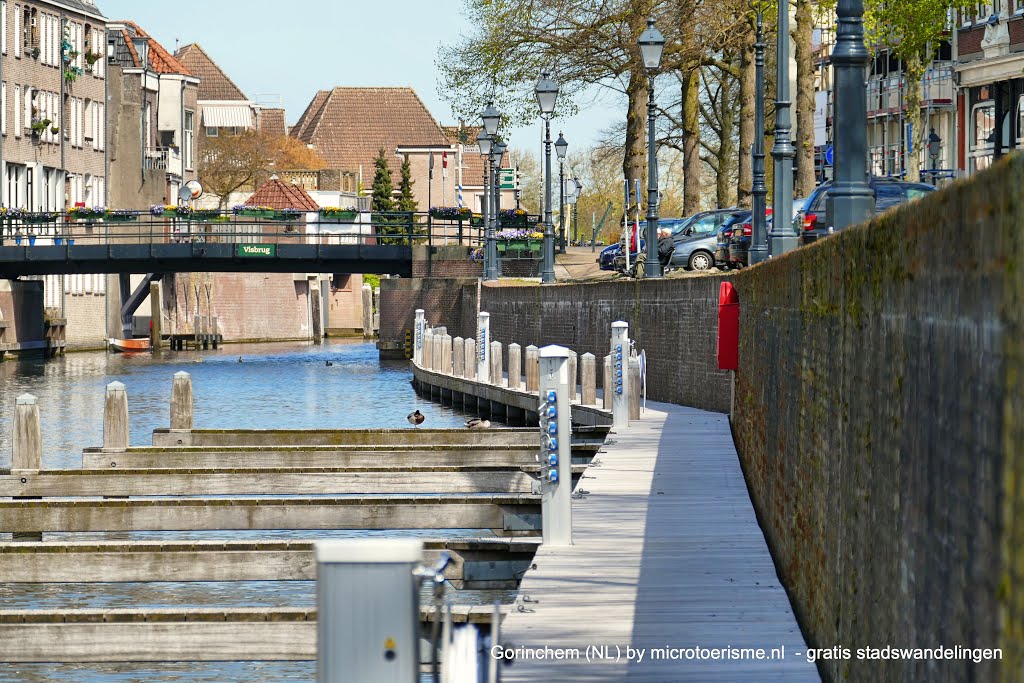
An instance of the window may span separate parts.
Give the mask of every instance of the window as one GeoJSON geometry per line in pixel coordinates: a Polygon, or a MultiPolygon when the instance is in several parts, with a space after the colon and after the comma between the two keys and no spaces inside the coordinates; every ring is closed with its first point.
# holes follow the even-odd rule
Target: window
{"type": "MultiPolygon", "coordinates": [[[[1024,95],[1021,95],[1018,104],[1017,131],[1016,131],[1018,143],[1024,140],[1024,95]]],[[[1024,6],[1024,0],[1020,0],[1023,8],[1024,6]]]]}
{"type": "Polygon", "coordinates": [[[972,148],[985,147],[993,144],[991,137],[994,132],[994,104],[976,105],[973,115],[973,122],[971,142],[972,148]]]}
{"type": "Polygon", "coordinates": [[[716,220],[717,216],[716,213],[703,217],[694,222],[690,229],[690,235],[707,235],[713,232],[717,224],[716,220]]]}
{"type": "Polygon", "coordinates": [[[6,82],[3,82],[0,86],[0,134],[5,135],[7,134],[7,89],[6,82]]]}
{"type": "Polygon", "coordinates": [[[7,188],[8,208],[14,208],[18,206],[16,199],[17,197],[17,172],[15,164],[9,164],[7,167],[7,188]]]}
{"type": "Polygon", "coordinates": [[[901,188],[897,183],[885,182],[881,182],[876,185],[876,211],[880,212],[897,205],[903,201],[903,192],[901,188]]]}
{"type": "Polygon", "coordinates": [[[19,59],[22,55],[22,40],[20,36],[22,24],[22,19],[21,6],[16,4],[14,15],[14,56],[19,59]]]}
{"type": "Polygon", "coordinates": [[[207,126],[206,129],[206,133],[207,137],[218,137],[219,132],[217,127],[213,127],[207,126]]]}
{"type": "Polygon", "coordinates": [[[194,125],[194,112],[190,111],[185,111],[184,123],[183,144],[182,149],[184,168],[192,171],[193,163],[194,125]]]}
{"type": "Polygon", "coordinates": [[[25,175],[26,180],[25,185],[25,200],[23,206],[30,211],[35,211],[35,203],[33,193],[33,179],[34,173],[32,167],[27,167],[25,175]]]}
{"type": "Polygon", "coordinates": [[[7,5],[6,1],[0,2],[0,52],[7,55],[7,5]]]}
{"type": "Polygon", "coordinates": [[[14,116],[13,125],[15,137],[21,137],[22,133],[22,129],[21,118],[22,110],[21,95],[22,91],[20,85],[16,84],[14,86],[14,95],[13,110],[14,116]]]}

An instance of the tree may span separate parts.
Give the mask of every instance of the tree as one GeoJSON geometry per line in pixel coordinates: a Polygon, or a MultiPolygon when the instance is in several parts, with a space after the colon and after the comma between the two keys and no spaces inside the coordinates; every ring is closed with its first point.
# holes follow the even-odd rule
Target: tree
{"type": "Polygon", "coordinates": [[[394,210],[392,178],[384,148],[380,148],[377,156],[374,161],[375,171],[372,187],[372,212],[388,212],[394,210]]]}
{"type": "Polygon", "coordinates": [[[540,166],[536,156],[529,151],[519,148],[509,148],[509,157],[511,166],[519,171],[521,192],[520,199],[521,208],[531,213],[539,213],[542,205],[541,198],[543,191],[542,175],[540,171],[540,166]]]}
{"type": "Polygon", "coordinates": [[[796,138],[795,142],[796,154],[795,162],[797,175],[794,190],[796,197],[808,197],[817,185],[814,170],[814,114],[815,110],[813,48],[814,13],[812,9],[811,0],[796,0],[795,29],[792,34],[797,70],[796,105],[796,138]]]}
{"type": "MultiPolygon", "coordinates": [[[[921,124],[921,96],[920,83],[928,65],[933,59],[940,42],[947,39],[946,23],[950,12],[962,9],[968,4],[962,0],[868,0],[865,4],[865,24],[868,44],[883,45],[889,48],[904,64],[906,83],[904,103],[907,111],[907,120],[914,132],[913,149],[916,153],[926,145],[927,132],[921,124]]],[[[907,163],[907,180],[918,181],[920,177],[919,163],[907,163]]]]}
{"type": "Polygon", "coordinates": [[[414,183],[411,179],[411,167],[408,155],[406,155],[401,166],[400,174],[401,176],[399,194],[396,209],[403,212],[415,212],[417,209],[417,202],[414,196],[412,187],[414,183]]]}
{"type": "Polygon", "coordinates": [[[275,149],[272,142],[267,136],[252,130],[247,130],[235,135],[220,135],[212,138],[201,133],[200,142],[200,154],[198,160],[198,177],[207,192],[218,197],[221,210],[225,207],[231,194],[239,190],[248,189],[254,190],[259,179],[266,174],[273,160],[275,149]]]}
{"type": "Polygon", "coordinates": [[[309,147],[299,139],[287,136],[278,136],[272,141],[275,147],[273,155],[275,168],[283,170],[317,170],[326,168],[326,162],[316,150],[309,147]]]}

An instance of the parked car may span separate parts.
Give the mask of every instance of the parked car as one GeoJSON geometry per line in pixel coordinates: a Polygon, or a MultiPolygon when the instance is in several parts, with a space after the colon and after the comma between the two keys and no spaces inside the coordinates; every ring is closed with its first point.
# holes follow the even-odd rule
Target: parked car
{"type": "MultiPolygon", "coordinates": [[[[826,181],[816,189],[807,200],[805,206],[794,219],[794,226],[799,236],[799,244],[804,245],[811,243],[832,233],[832,227],[828,223],[826,216],[827,206],[827,194],[832,185],[831,181],[826,181]]],[[[922,183],[916,183],[881,177],[870,177],[869,184],[875,195],[875,207],[874,211],[876,215],[902,203],[916,199],[935,191],[935,187],[922,183]]]]}
{"type": "MultiPolygon", "coordinates": [[[[753,213],[748,213],[741,220],[730,226],[728,232],[729,245],[728,250],[730,265],[734,267],[746,267],[749,263],[749,251],[752,243],[753,227],[753,213]]],[[[770,233],[772,224],[773,214],[773,209],[769,206],[766,210],[766,219],[765,223],[766,231],[770,233]]]]}
{"type": "MultiPolygon", "coordinates": [[[[623,270],[622,266],[616,264],[616,259],[619,259],[620,263],[624,264],[624,259],[622,247],[622,243],[618,242],[604,248],[600,253],[597,259],[600,270],[618,271],[623,270]]],[[[639,244],[639,248],[642,252],[645,248],[646,243],[644,239],[640,239],[639,244]]],[[[630,264],[634,263],[638,252],[632,252],[630,255],[630,264]]]]}
{"type": "Polygon", "coordinates": [[[722,226],[737,209],[729,208],[702,212],[694,215],[673,236],[675,247],[670,262],[670,267],[698,270],[706,270],[716,265],[715,256],[718,234],[722,226]]]}

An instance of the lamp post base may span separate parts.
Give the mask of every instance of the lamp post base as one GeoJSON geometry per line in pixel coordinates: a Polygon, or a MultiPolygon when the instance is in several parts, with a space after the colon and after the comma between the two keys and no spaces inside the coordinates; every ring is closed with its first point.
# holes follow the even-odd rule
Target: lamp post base
{"type": "Polygon", "coordinates": [[[769,254],[767,247],[762,246],[760,247],[753,247],[748,251],[749,265],[754,265],[768,260],[769,254]]]}
{"type": "Polygon", "coordinates": [[[798,239],[796,235],[786,235],[782,236],[771,236],[769,240],[769,252],[772,257],[777,257],[794,250],[798,247],[798,239]]]}
{"type": "Polygon", "coordinates": [[[866,183],[836,183],[830,192],[828,199],[831,204],[832,224],[836,232],[869,220],[873,214],[874,197],[870,188],[866,183]]]}

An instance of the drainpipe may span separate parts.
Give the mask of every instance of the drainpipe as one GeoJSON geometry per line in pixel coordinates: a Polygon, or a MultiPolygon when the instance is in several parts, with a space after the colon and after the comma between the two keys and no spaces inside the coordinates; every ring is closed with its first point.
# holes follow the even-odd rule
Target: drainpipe
{"type": "MultiPolygon", "coordinates": [[[[6,180],[5,165],[3,155],[3,136],[0,134],[0,206],[6,206],[4,199],[6,180]]],[[[0,82],[3,82],[3,56],[0,52],[0,82]]],[[[6,115],[6,111],[4,111],[4,115],[6,115]]]]}
{"type": "MultiPolygon", "coordinates": [[[[65,109],[66,83],[64,75],[65,67],[63,49],[61,49],[59,60],[60,98],[60,121],[59,132],[60,154],[60,171],[64,173],[64,186],[67,187],[67,178],[65,152],[65,136],[67,130],[65,116],[65,109]]],[[[60,15],[60,26],[61,32],[59,37],[62,45],[67,26],[67,18],[63,11],[60,15]]],[[[63,209],[66,210],[67,206],[67,195],[66,193],[63,209]]]]}
{"type": "MultiPolygon", "coordinates": [[[[107,140],[109,106],[109,85],[107,57],[107,42],[108,37],[106,31],[104,31],[104,43],[102,47],[101,59],[104,60],[103,69],[103,87],[104,91],[103,110],[102,136],[101,140],[103,145],[102,151],[104,156],[104,181],[103,206],[109,207],[110,163],[107,140]]],[[[109,227],[105,227],[105,232],[109,235],[109,227]]],[[[94,135],[99,135],[100,131],[94,131],[94,135]]]]}

